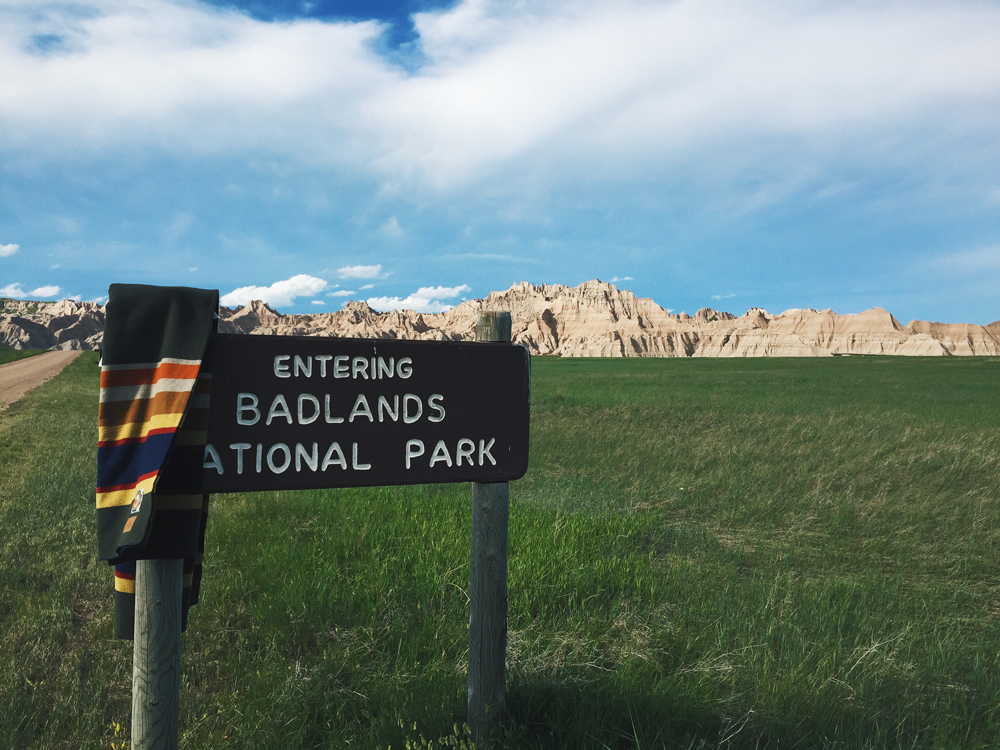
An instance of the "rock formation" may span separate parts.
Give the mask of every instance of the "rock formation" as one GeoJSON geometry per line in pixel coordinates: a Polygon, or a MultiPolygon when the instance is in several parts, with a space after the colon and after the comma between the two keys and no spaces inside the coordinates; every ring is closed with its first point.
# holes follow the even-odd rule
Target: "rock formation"
{"type": "Polygon", "coordinates": [[[21,300],[0,299],[0,345],[21,349],[91,350],[97,348],[102,340],[105,320],[104,308],[95,303],[64,300],[57,302],[37,302],[21,300]]]}
{"type": "MultiPolygon", "coordinates": [[[[573,357],[731,357],[864,355],[887,354],[917,356],[1000,355],[1000,320],[986,326],[912,321],[905,326],[880,307],[851,315],[839,315],[830,310],[795,309],[776,315],[756,307],[739,317],[707,307],[692,315],[672,314],[649,299],[596,280],[575,287],[519,283],[504,292],[492,292],[484,299],[467,301],[442,314],[424,314],[409,310],[377,313],[364,302],[351,301],[341,310],[332,313],[282,315],[258,300],[234,310],[221,307],[219,330],[224,333],[448,340],[472,340],[476,313],[483,309],[511,311],[514,340],[524,344],[534,354],[573,357]]],[[[67,301],[53,303],[0,300],[0,344],[21,348],[93,349],[100,344],[105,311],[95,304],[67,301]]]]}

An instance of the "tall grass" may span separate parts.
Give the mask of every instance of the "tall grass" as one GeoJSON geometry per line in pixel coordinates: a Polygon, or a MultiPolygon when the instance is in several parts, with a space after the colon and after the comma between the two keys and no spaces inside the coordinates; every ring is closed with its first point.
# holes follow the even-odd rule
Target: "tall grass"
{"type": "MultiPolygon", "coordinates": [[[[779,748],[990,748],[1000,745],[1000,608],[998,547],[1000,470],[1000,361],[842,358],[831,360],[535,360],[534,365],[531,470],[511,488],[507,746],[514,748],[779,748]]],[[[266,748],[454,746],[464,743],[470,493],[467,484],[213,496],[203,592],[184,639],[181,720],[183,748],[266,748]]],[[[129,731],[131,644],[112,640],[109,573],[93,559],[93,488],[97,382],[93,356],[87,353],[0,418],[0,748],[119,747],[129,731]]]]}

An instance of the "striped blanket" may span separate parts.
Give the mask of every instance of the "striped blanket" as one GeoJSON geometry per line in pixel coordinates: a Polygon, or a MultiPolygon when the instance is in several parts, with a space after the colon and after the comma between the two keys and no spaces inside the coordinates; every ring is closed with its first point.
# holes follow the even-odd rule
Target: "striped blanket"
{"type": "Polygon", "coordinates": [[[218,291],[117,284],[110,286],[102,353],[101,391],[98,415],[99,428],[97,494],[98,557],[115,566],[116,637],[132,638],[134,623],[135,560],[141,559],[184,559],[185,574],[182,626],[186,625],[188,607],[198,600],[208,496],[202,489],[202,465],[207,432],[211,375],[202,368],[218,304],[218,291]]]}

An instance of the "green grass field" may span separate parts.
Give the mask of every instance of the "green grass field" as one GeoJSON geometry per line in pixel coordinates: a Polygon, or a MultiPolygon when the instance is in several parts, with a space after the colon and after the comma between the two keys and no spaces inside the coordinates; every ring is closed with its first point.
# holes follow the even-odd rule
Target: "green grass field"
{"type": "MultiPolygon", "coordinates": [[[[1000,741],[1000,359],[850,358],[798,360],[533,360],[532,468],[511,487],[508,674],[509,748],[997,748],[1000,741]]],[[[182,748],[394,748],[455,746],[464,735],[470,489],[466,485],[213,496],[202,595],[184,638],[181,717],[182,748]]],[[[0,748],[121,748],[128,738],[132,643],[112,640],[111,573],[93,558],[97,380],[96,355],[88,353],[0,416],[0,748]]]]}
{"type": "Polygon", "coordinates": [[[15,361],[39,354],[43,353],[48,350],[29,349],[27,350],[21,350],[15,349],[5,346],[0,346],[0,365],[15,361]]]}

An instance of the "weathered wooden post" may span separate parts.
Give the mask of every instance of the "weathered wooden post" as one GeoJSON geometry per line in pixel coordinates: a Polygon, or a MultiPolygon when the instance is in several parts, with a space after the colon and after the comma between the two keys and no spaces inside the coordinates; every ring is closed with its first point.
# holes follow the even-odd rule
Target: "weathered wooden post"
{"type": "Polygon", "coordinates": [[[131,750],[174,750],[178,747],[181,650],[181,612],[183,577],[183,560],[139,560],[136,569],[131,750]]]}
{"type": "MultiPolygon", "coordinates": [[[[477,750],[499,746],[505,698],[505,655],[507,635],[507,573],[509,486],[508,482],[486,483],[473,482],[472,488],[470,615],[468,683],[468,721],[477,750]]],[[[511,316],[509,312],[483,312],[476,317],[476,341],[511,342],[511,316]]],[[[491,398],[486,392],[481,398],[491,398]]]]}

